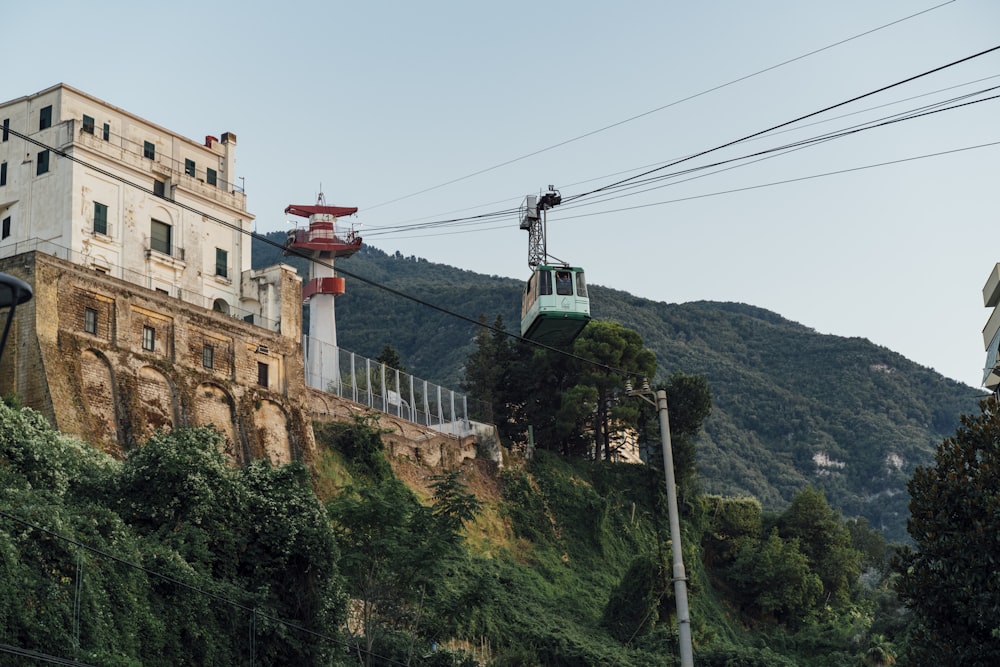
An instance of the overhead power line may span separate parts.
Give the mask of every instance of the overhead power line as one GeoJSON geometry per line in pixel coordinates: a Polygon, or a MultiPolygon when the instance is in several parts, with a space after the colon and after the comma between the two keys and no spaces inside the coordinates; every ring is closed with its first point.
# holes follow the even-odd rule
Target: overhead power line
{"type": "MultiPolygon", "coordinates": [[[[813,112],[675,161],[661,167],[570,197],[563,197],[564,203],[589,197],[658,172],[666,168],[728,147],[794,124],[800,121],[902,85],[1000,50],[1000,45],[960,59],[813,112]]],[[[619,372],[623,371],[532,340],[524,339],[514,333],[499,329],[467,316],[338,267],[337,272],[394,295],[479,327],[484,327],[496,333],[508,336],[603,369],[619,372]]],[[[168,200],[174,205],[258,240],[266,244],[333,270],[333,265],[305,255],[256,233],[244,229],[238,225],[181,202],[168,200]]],[[[167,199],[149,188],[129,180],[9,128],[9,134],[51,151],[58,156],[71,161],[158,198],[167,199]]],[[[471,217],[475,219],[499,216],[502,212],[471,217]]]]}
{"type": "Polygon", "coordinates": [[[950,0],[868,30],[751,73],[676,100],[661,106],[600,128],[505,161],[421,190],[367,207],[366,210],[371,210],[430,192],[521,161],[620,126],[752,78],[882,30],[951,4],[957,0],[950,0]]]}
{"type": "MultiPolygon", "coordinates": [[[[600,198],[588,200],[560,208],[563,212],[628,196],[633,196],[654,190],[687,182],[783,155],[798,150],[873,129],[997,99],[993,96],[965,102],[959,101],[1000,89],[998,85],[933,103],[845,128],[727,159],[652,176],[641,180],[624,179],[621,185],[610,188],[601,194],[600,198]],[[681,180],[672,180],[692,174],[697,174],[681,180]],[[715,169],[724,165],[732,165],[721,169],[715,169]]],[[[453,230],[460,227],[465,229],[421,236],[446,235],[500,229],[509,225],[484,227],[494,217],[485,214],[463,218],[454,218],[416,224],[402,224],[389,226],[367,233],[365,237],[413,238],[409,236],[398,236],[398,232],[448,228],[453,230]]],[[[558,219],[568,219],[562,213],[558,219]]],[[[763,135],[750,141],[761,140],[763,135]]],[[[776,133],[789,132],[791,128],[776,133]]],[[[501,218],[508,214],[501,211],[501,218]]]]}
{"type": "Polygon", "coordinates": [[[582,193],[563,198],[563,204],[590,196],[670,167],[723,149],[798,123],[805,120],[920,79],[972,60],[1000,50],[999,45],[931,69],[921,73],[840,102],[828,106],[767,128],[724,143],[679,159],[662,166],[610,184],[582,193]]]}

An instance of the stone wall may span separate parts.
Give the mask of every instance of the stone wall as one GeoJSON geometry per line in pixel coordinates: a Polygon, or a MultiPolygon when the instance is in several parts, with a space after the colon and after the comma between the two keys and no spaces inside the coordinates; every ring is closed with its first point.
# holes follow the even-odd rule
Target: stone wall
{"type": "MultiPolygon", "coordinates": [[[[44,254],[33,252],[0,261],[0,270],[26,280],[35,290],[35,298],[18,308],[9,346],[0,362],[0,393],[17,393],[23,403],[47,416],[61,432],[79,437],[118,456],[145,441],[156,429],[213,424],[225,437],[225,453],[235,464],[266,457],[277,463],[311,459],[315,445],[310,424],[296,309],[287,309],[285,330],[295,336],[283,335],[108,276],[44,254]]],[[[279,281],[284,301],[299,303],[298,281],[292,276],[279,281]]]]}
{"type": "Polygon", "coordinates": [[[381,437],[390,456],[408,459],[432,468],[455,468],[467,459],[475,459],[480,449],[477,436],[471,435],[459,437],[454,435],[443,433],[392,415],[371,410],[366,406],[335,395],[310,388],[309,393],[310,412],[316,421],[346,421],[356,416],[378,414],[380,427],[388,432],[381,437]]]}
{"type": "MultiPolygon", "coordinates": [[[[371,412],[366,406],[306,386],[301,345],[301,284],[291,267],[277,267],[266,277],[281,294],[281,334],[112,277],[42,253],[32,252],[0,260],[0,271],[22,278],[34,288],[34,298],[18,308],[5,353],[0,360],[0,394],[16,393],[23,404],[41,412],[63,433],[76,436],[120,458],[158,430],[182,426],[213,425],[224,437],[224,454],[235,466],[264,457],[279,465],[293,460],[312,461],[315,447],[311,421],[347,420],[371,412]]],[[[500,462],[495,432],[459,437],[378,412],[388,454],[434,468],[452,468],[478,455],[500,462]]]]}

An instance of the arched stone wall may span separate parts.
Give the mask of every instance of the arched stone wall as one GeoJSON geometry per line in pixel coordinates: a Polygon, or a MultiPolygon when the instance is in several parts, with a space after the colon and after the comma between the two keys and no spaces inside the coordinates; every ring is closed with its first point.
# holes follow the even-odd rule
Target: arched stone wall
{"type": "Polygon", "coordinates": [[[102,353],[92,349],[87,349],[80,354],[80,368],[83,403],[92,428],[96,430],[93,435],[107,443],[117,445],[119,441],[117,402],[113,370],[109,361],[102,353]]]}
{"type": "Polygon", "coordinates": [[[284,410],[278,403],[268,400],[262,400],[260,406],[254,413],[255,426],[260,436],[264,452],[273,465],[282,465],[292,461],[291,443],[288,434],[288,417],[284,410]]]}
{"type": "Polygon", "coordinates": [[[235,420],[235,404],[231,394],[217,384],[204,382],[200,384],[195,391],[192,422],[196,426],[213,426],[224,436],[223,453],[230,462],[236,464],[240,463],[243,458],[238,442],[235,420]]]}
{"type": "Polygon", "coordinates": [[[176,393],[169,379],[159,370],[151,366],[142,366],[137,373],[136,420],[133,428],[138,443],[143,443],[158,429],[172,429],[176,423],[177,406],[176,393]]]}

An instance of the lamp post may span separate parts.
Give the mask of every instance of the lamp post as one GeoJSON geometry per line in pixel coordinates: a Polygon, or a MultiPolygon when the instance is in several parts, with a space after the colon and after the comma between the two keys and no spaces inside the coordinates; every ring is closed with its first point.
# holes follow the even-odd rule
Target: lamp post
{"type": "Polygon", "coordinates": [[[640,397],[658,409],[661,435],[665,477],[667,490],[668,508],[673,566],[672,570],[678,625],[679,648],[681,663],[681,667],[693,667],[693,654],[687,590],[687,579],[683,563],[680,530],[680,526],[669,423],[667,399],[665,390],[651,391],[648,381],[644,380],[642,389],[634,390],[630,382],[626,384],[626,395],[640,397]],[[655,396],[656,402],[648,397],[655,396]]]}
{"type": "Polygon", "coordinates": [[[0,357],[2,357],[8,334],[12,324],[17,306],[30,300],[33,295],[31,287],[23,281],[11,275],[0,273],[0,309],[9,307],[7,318],[0,340],[0,357]]]}

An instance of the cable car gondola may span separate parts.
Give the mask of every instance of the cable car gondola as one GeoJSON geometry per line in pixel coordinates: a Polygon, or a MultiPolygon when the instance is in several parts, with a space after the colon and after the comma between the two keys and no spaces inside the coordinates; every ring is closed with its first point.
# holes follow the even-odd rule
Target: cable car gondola
{"type": "Polygon", "coordinates": [[[581,267],[538,265],[534,270],[526,285],[522,298],[521,329],[522,337],[550,346],[566,346],[573,342],[590,320],[590,309],[584,271],[581,267]]]}

